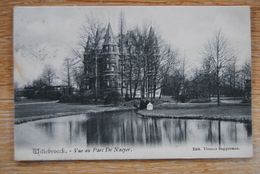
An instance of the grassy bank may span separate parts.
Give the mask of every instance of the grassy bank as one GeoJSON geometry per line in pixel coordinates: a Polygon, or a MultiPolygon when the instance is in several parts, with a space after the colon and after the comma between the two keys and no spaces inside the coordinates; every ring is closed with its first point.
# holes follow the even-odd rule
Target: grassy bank
{"type": "Polygon", "coordinates": [[[84,114],[93,113],[122,111],[123,110],[131,110],[136,108],[128,107],[109,106],[99,105],[91,105],[69,104],[65,103],[41,102],[36,102],[34,103],[27,103],[19,104],[15,105],[15,123],[22,123],[24,122],[36,120],[50,118],[65,116],[84,114]]]}
{"type": "Polygon", "coordinates": [[[145,117],[156,117],[161,118],[159,117],[168,118],[176,118],[197,119],[203,119],[218,120],[231,121],[250,122],[251,120],[251,106],[249,105],[224,105],[217,107],[219,106],[213,105],[199,105],[199,107],[195,107],[192,103],[191,107],[188,107],[188,105],[180,105],[180,108],[176,105],[173,106],[175,107],[170,107],[170,106],[158,108],[151,111],[144,110],[138,111],[138,114],[145,117]]]}
{"type": "MultiPolygon", "coordinates": [[[[163,103],[155,104],[153,111],[142,110],[138,111],[138,114],[144,117],[171,118],[199,119],[224,120],[228,121],[232,121],[251,122],[251,104],[222,104],[220,107],[216,106],[216,103],[175,103],[169,102],[167,103],[163,103]]],[[[85,105],[79,104],[59,103],[56,101],[43,101],[31,100],[29,101],[16,103],[15,108],[15,119],[16,123],[20,123],[34,120],[64,116],[84,114],[116,111],[129,110],[135,109],[133,103],[123,103],[119,106],[107,105],[85,105]]]]}

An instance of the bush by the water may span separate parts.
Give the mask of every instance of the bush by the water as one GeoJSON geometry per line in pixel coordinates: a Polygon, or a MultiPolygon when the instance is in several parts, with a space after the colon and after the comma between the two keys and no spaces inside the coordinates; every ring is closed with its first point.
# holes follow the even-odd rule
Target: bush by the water
{"type": "Polygon", "coordinates": [[[212,101],[208,98],[202,98],[200,99],[193,99],[189,100],[189,103],[208,103],[212,101]]]}
{"type": "Polygon", "coordinates": [[[140,99],[135,99],[131,100],[123,102],[120,103],[121,106],[130,107],[132,107],[139,108],[140,104],[140,99]]]}
{"type": "Polygon", "coordinates": [[[60,102],[67,103],[76,103],[89,104],[93,104],[95,99],[95,94],[92,92],[87,92],[83,94],[78,94],[64,95],[60,97],[60,102]]]}
{"type": "Polygon", "coordinates": [[[104,99],[104,104],[119,104],[122,100],[122,98],[119,92],[115,91],[110,91],[112,92],[108,92],[104,99]]]}
{"type": "Polygon", "coordinates": [[[75,103],[80,102],[81,96],[79,95],[64,95],[60,97],[59,101],[63,103],[75,103]]]}

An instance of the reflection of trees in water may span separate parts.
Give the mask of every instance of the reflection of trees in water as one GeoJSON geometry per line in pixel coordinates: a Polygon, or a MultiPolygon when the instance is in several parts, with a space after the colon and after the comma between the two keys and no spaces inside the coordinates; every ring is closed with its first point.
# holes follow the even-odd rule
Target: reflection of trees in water
{"type": "Polygon", "coordinates": [[[159,119],[149,118],[147,119],[145,119],[145,125],[144,123],[145,128],[145,132],[146,142],[148,144],[161,144],[162,142],[162,132],[161,128],[162,129],[161,125],[159,121],[160,121],[159,119]]]}
{"type": "Polygon", "coordinates": [[[164,132],[162,138],[165,141],[171,143],[181,143],[186,141],[187,137],[187,122],[186,120],[176,119],[164,119],[162,125],[163,125],[161,130],[164,132]]]}
{"type": "Polygon", "coordinates": [[[72,123],[73,122],[69,121],[69,140],[71,145],[72,143],[72,133],[73,135],[72,128],[72,123]]]}
{"type": "MultiPolygon", "coordinates": [[[[212,144],[217,143],[222,144],[226,138],[230,139],[233,142],[237,142],[239,134],[236,123],[229,122],[222,125],[221,121],[203,120],[166,119],[150,118],[137,117],[134,112],[124,113],[117,112],[113,113],[106,113],[94,115],[87,119],[65,122],[65,129],[69,134],[68,142],[71,144],[76,142],[84,143],[87,145],[142,145],[177,144],[189,142],[189,137],[202,137],[203,141],[212,144]],[[221,132],[228,136],[221,136],[221,132]]],[[[46,123],[41,123],[41,126],[49,136],[53,136],[54,128],[51,121],[46,123]]],[[[244,124],[247,135],[251,135],[251,124],[244,124]]]]}
{"type": "Polygon", "coordinates": [[[35,124],[35,127],[42,129],[46,134],[49,138],[53,138],[54,136],[54,131],[55,131],[54,127],[54,123],[52,122],[43,122],[35,124]]]}
{"type": "Polygon", "coordinates": [[[243,124],[246,130],[248,138],[249,137],[253,136],[252,135],[252,123],[247,123],[243,124]]]}
{"type": "Polygon", "coordinates": [[[151,144],[155,145],[157,144],[161,144],[165,141],[172,143],[177,143],[185,141],[187,136],[186,134],[187,124],[185,120],[164,119],[144,118],[138,118],[134,115],[129,116],[125,118],[125,115],[102,114],[91,118],[86,121],[82,122],[78,122],[75,131],[79,131],[85,133],[86,140],[86,144],[101,144],[105,145],[110,144],[130,144],[140,145],[151,144]]]}
{"type": "Polygon", "coordinates": [[[72,143],[80,139],[82,134],[83,133],[85,132],[83,128],[86,126],[81,126],[86,124],[86,121],[80,121],[82,122],[76,121],[77,122],[70,121],[68,122],[69,130],[69,143],[72,144],[74,144],[72,143]]]}
{"type": "MultiPolygon", "coordinates": [[[[143,145],[148,144],[153,145],[166,143],[175,144],[182,143],[187,141],[187,122],[194,120],[172,119],[166,119],[144,118],[136,118],[135,116],[127,117],[127,120],[123,115],[119,116],[103,115],[102,116],[94,117],[90,119],[85,123],[81,125],[83,131],[86,132],[86,140],[87,144],[128,144],[143,145]]],[[[220,121],[216,121],[209,120],[205,121],[199,122],[198,123],[197,127],[207,131],[205,137],[205,141],[212,144],[218,143],[220,145],[224,143],[224,140],[222,136],[223,131],[227,131],[222,125],[220,121]]],[[[227,134],[232,142],[237,142],[238,136],[237,128],[236,123],[230,122],[228,126],[230,126],[228,130],[227,134]]],[[[249,126],[247,126],[247,130],[251,130],[249,126]]],[[[201,133],[205,132],[203,130],[201,133]]]]}
{"type": "Polygon", "coordinates": [[[220,146],[222,142],[221,133],[221,122],[219,119],[218,124],[218,138],[219,146],[220,146]]]}
{"type": "MultiPolygon", "coordinates": [[[[175,136],[174,137],[175,141],[180,142],[182,142],[183,141],[185,136],[184,135],[183,126],[182,128],[181,120],[177,119],[179,120],[176,120],[175,124],[174,128],[175,126],[175,136]]],[[[183,123],[184,123],[183,119],[182,122],[183,123]]]]}
{"type": "Polygon", "coordinates": [[[235,122],[231,122],[230,124],[228,133],[231,141],[233,142],[237,142],[237,123],[235,122]]]}
{"type": "Polygon", "coordinates": [[[206,142],[208,142],[212,144],[214,143],[218,143],[220,145],[224,144],[228,142],[237,143],[239,142],[239,137],[243,136],[243,132],[246,131],[247,135],[247,139],[249,136],[250,138],[252,134],[251,123],[230,122],[228,120],[227,122],[223,121],[212,121],[208,120],[210,121],[205,121],[207,124],[206,128],[207,128],[206,142]],[[245,128],[245,130],[241,130],[239,125],[241,125],[242,124],[245,128]]]}
{"type": "Polygon", "coordinates": [[[218,142],[218,139],[219,135],[217,129],[216,131],[217,127],[217,121],[208,120],[203,122],[206,129],[204,130],[207,130],[206,135],[206,142],[213,144],[218,142]]]}

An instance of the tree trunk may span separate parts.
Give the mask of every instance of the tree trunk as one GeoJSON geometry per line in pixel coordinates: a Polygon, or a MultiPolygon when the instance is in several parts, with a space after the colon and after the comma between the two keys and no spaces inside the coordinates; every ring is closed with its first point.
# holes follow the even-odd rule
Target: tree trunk
{"type": "Polygon", "coordinates": [[[98,80],[98,76],[97,72],[98,74],[97,67],[97,53],[95,53],[95,103],[97,103],[97,96],[98,90],[97,92],[98,80]]]}
{"type": "MultiPolygon", "coordinates": [[[[129,82],[130,94],[130,99],[132,99],[132,65],[130,68],[129,78],[129,82]]],[[[131,63],[131,62],[130,61],[130,63],[131,63]]]]}
{"type": "Polygon", "coordinates": [[[123,85],[124,83],[123,84],[124,80],[124,67],[123,63],[125,62],[124,57],[125,56],[122,56],[121,65],[121,95],[123,98],[123,85]]]}
{"type": "Polygon", "coordinates": [[[153,90],[153,99],[155,99],[156,91],[156,83],[154,83],[153,90]]]}

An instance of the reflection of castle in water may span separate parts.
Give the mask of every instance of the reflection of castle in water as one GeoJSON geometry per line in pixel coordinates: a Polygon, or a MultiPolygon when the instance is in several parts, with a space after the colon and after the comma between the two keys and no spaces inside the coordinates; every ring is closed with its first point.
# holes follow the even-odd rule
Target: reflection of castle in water
{"type": "MultiPolygon", "coordinates": [[[[208,120],[195,120],[173,119],[166,119],[146,118],[136,117],[134,112],[129,113],[128,118],[119,116],[126,113],[116,113],[102,114],[91,118],[77,121],[70,120],[65,124],[63,129],[66,130],[66,143],[70,144],[93,145],[161,145],[196,144],[198,143],[203,144],[220,145],[242,143],[247,142],[251,136],[251,123],[228,122],[208,120]]],[[[49,136],[51,130],[55,131],[57,128],[57,123],[53,123],[49,122],[48,124],[44,123],[39,123],[37,127],[44,131],[49,136]]],[[[50,136],[50,140],[55,137],[55,132],[53,132],[54,135],[50,136]]],[[[62,133],[62,130],[58,131],[62,133]]]]}

